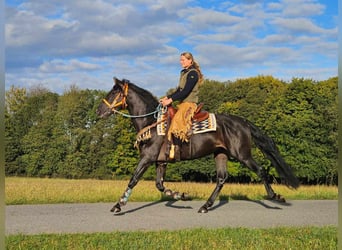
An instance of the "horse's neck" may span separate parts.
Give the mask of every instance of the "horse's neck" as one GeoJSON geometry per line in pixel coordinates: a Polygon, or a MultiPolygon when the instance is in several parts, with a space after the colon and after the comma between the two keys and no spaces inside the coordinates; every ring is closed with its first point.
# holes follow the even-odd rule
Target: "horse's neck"
{"type": "MultiPolygon", "coordinates": [[[[128,103],[128,110],[131,116],[132,115],[133,116],[131,119],[134,126],[137,132],[138,132],[142,129],[152,124],[157,119],[155,119],[153,114],[148,114],[152,112],[150,111],[150,112],[146,110],[149,110],[146,106],[146,104],[140,103],[136,103],[133,105],[129,105],[128,103]],[[144,116],[145,117],[138,117],[140,118],[133,117],[135,116],[144,116]],[[146,116],[143,115],[148,115],[146,116]]],[[[155,107],[153,110],[154,110],[157,108],[155,107]]]]}

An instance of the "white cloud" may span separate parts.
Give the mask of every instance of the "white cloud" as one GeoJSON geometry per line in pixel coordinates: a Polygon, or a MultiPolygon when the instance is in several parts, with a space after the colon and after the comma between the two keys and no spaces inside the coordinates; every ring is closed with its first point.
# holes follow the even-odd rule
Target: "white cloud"
{"type": "Polygon", "coordinates": [[[5,27],[6,41],[6,46],[10,48],[15,47],[15,48],[23,46],[30,46],[38,44],[42,45],[46,42],[51,42],[53,38],[59,41],[66,34],[76,31],[77,22],[70,22],[60,19],[49,19],[42,16],[38,16],[33,13],[29,11],[18,11],[12,16],[7,19],[7,23],[5,27]],[[48,37],[45,35],[47,34],[51,35],[48,37]]]}
{"type": "Polygon", "coordinates": [[[226,12],[221,12],[213,10],[207,9],[197,8],[192,9],[186,12],[190,12],[192,13],[187,13],[188,17],[186,17],[190,22],[192,26],[197,28],[200,30],[206,29],[210,28],[217,29],[217,26],[222,27],[220,26],[225,26],[235,24],[242,20],[242,18],[237,16],[233,16],[226,12]]]}
{"type": "Polygon", "coordinates": [[[280,29],[280,31],[288,33],[288,32],[302,35],[303,34],[313,34],[320,35],[328,33],[330,31],[320,27],[314,24],[311,20],[303,18],[275,18],[274,20],[270,21],[270,23],[276,26],[280,29]]]}
{"type": "Polygon", "coordinates": [[[304,17],[318,15],[322,14],[325,8],[323,4],[317,3],[317,1],[315,0],[284,0],[282,1],[283,13],[284,15],[290,17],[304,17]]]}
{"type": "Polygon", "coordinates": [[[66,62],[67,61],[57,60],[53,60],[48,62],[44,62],[39,68],[40,72],[45,73],[62,73],[73,72],[81,70],[88,70],[92,71],[93,70],[97,70],[100,68],[99,65],[84,62],[74,59],[71,60],[66,62]]]}

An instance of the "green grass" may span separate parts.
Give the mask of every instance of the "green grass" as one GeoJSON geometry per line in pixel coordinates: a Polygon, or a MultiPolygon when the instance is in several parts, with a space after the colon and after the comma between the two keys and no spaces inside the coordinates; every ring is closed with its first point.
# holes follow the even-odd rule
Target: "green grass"
{"type": "MultiPolygon", "coordinates": [[[[127,187],[128,181],[100,180],[75,180],[57,179],[35,178],[27,178],[9,177],[5,179],[6,205],[23,204],[84,203],[111,202],[117,201],[127,187]]],[[[280,194],[289,200],[338,199],[338,190],[337,186],[326,186],[322,185],[310,186],[302,186],[295,190],[282,185],[273,185],[275,192],[280,194]]],[[[241,200],[245,199],[258,200],[264,199],[266,194],[265,187],[261,184],[234,184],[226,183],[220,193],[220,197],[228,197],[232,200],[241,200]]],[[[194,200],[205,200],[209,197],[215,186],[215,183],[170,182],[172,183],[165,183],[166,187],[176,191],[188,193],[194,200]]],[[[156,189],[154,181],[140,181],[133,191],[130,201],[154,201],[163,199],[160,192],[156,189]]]]}
{"type": "Polygon", "coordinates": [[[150,250],[165,249],[172,250],[191,249],[195,250],[208,249],[232,249],[236,250],[241,249],[245,250],[252,249],[268,250],[269,249],[296,249],[300,250],[313,249],[328,250],[333,249],[337,249],[337,227],[311,227],[259,229],[233,228],[215,229],[196,229],[190,230],[147,232],[142,231],[134,232],[120,232],[106,233],[84,234],[74,234],[40,235],[29,236],[19,235],[6,237],[6,241],[7,249],[38,249],[42,250],[65,249],[85,249],[90,250],[113,249],[145,249],[150,250]]]}

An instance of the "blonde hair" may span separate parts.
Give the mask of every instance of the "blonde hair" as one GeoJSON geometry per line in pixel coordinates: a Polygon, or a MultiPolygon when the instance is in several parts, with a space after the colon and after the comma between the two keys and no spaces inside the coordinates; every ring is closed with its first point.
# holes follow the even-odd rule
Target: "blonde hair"
{"type": "Polygon", "coordinates": [[[185,52],[181,53],[181,56],[183,56],[189,60],[192,60],[192,64],[195,68],[198,73],[199,77],[199,84],[202,84],[203,80],[203,75],[201,71],[200,66],[198,63],[198,62],[195,61],[193,56],[192,53],[188,52],[185,52]]]}

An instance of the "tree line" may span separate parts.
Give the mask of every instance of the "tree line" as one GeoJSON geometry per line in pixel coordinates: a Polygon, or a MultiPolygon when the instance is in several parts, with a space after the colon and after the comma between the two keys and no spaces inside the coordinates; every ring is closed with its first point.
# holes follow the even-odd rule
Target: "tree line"
{"type": "MultiPolygon", "coordinates": [[[[78,178],[123,179],[129,178],[139,159],[138,151],[133,147],[136,134],[130,120],[118,115],[103,119],[98,119],[95,110],[107,92],[99,90],[80,89],[73,86],[60,95],[40,86],[29,89],[11,86],[6,92],[5,113],[5,172],[7,176],[21,176],[59,178],[78,178]]],[[[211,112],[236,114],[248,119],[259,127],[275,141],[281,154],[294,171],[303,184],[337,184],[337,88],[338,78],[334,77],[323,81],[315,81],[310,79],[294,78],[288,83],[270,76],[258,76],[234,81],[220,82],[206,79],[200,89],[200,102],[205,103],[203,108],[211,112]]],[[[214,181],[216,176],[215,165],[212,155],[198,160],[169,164],[166,179],[170,181],[214,181]]],[[[251,182],[258,181],[258,177],[232,158],[228,163],[229,182],[251,182]]],[[[269,161],[264,159],[261,152],[255,149],[254,153],[257,161],[267,167],[276,181],[278,177],[269,161]]],[[[145,179],[155,179],[155,169],[152,165],[144,176],[145,179]]]]}

